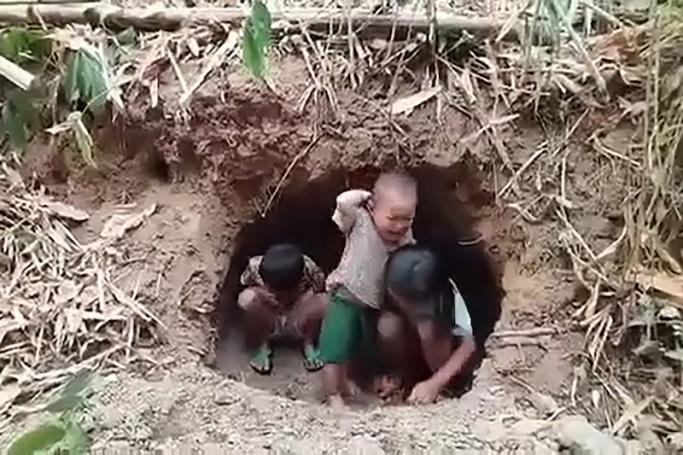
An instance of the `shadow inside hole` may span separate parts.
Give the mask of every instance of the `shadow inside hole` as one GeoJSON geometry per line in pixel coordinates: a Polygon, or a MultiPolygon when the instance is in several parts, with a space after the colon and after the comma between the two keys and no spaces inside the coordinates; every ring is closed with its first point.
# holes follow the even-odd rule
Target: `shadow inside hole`
{"type": "MultiPolygon", "coordinates": [[[[477,241],[479,234],[474,228],[475,220],[456,194],[456,190],[467,192],[470,203],[479,206],[491,204],[493,197],[481,189],[469,165],[464,164],[453,168],[443,168],[426,165],[409,170],[418,182],[419,202],[413,229],[417,242],[432,249],[439,255],[467,303],[479,351],[462,373],[454,391],[458,396],[469,390],[475,372],[485,354],[483,347],[500,316],[502,298],[504,294],[501,282],[502,274],[496,269],[483,241],[477,241]]],[[[252,256],[263,254],[269,246],[278,243],[292,243],[297,245],[328,274],[337,266],[344,247],[344,238],[331,219],[337,195],[346,189],[360,187],[369,189],[379,173],[379,168],[368,167],[352,172],[341,170],[333,171],[318,179],[290,184],[282,193],[279,201],[266,216],[247,223],[238,233],[227,273],[218,292],[216,320],[220,335],[218,351],[239,321],[239,314],[236,302],[240,288],[240,276],[252,256]]]]}

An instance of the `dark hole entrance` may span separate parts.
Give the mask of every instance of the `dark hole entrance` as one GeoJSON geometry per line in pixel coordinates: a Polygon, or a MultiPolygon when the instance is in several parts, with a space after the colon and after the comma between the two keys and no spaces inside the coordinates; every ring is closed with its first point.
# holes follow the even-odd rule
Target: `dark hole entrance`
{"type": "MultiPolygon", "coordinates": [[[[343,170],[333,171],[318,179],[289,185],[282,194],[278,203],[265,218],[259,218],[246,224],[238,234],[227,274],[219,290],[216,315],[219,332],[217,367],[231,376],[244,381],[255,387],[269,390],[275,393],[299,399],[314,399],[318,380],[304,371],[300,354],[294,349],[275,349],[273,373],[269,376],[258,376],[249,369],[239,330],[239,313],[236,301],[240,290],[240,276],[250,257],[261,254],[272,244],[285,242],[296,244],[328,274],[335,268],[343,251],[344,239],[331,220],[337,195],[344,190],[355,187],[370,188],[380,170],[371,167],[351,172],[343,170]]],[[[493,204],[492,196],[481,189],[472,165],[463,164],[452,168],[426,166],[410,169],[419,183],[419,202],[413,230],[418,243],[430,247],[440,255],[453,279],[466,300],[478,345],[483,346],[499,318],[503,293],[500,274],[486,244],[478,240],[479,236],[474,227],[476,220],[467,207],[481,207],[493,204]]],[[[460,392],[466,392],[483,354],[483,350],[462,377],[460,392]]]]}

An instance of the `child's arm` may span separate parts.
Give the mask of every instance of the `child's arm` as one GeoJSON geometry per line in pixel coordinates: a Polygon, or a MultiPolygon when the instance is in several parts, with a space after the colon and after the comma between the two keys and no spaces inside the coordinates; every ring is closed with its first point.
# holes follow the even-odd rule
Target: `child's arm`
{"type": "MultiPolygon", "coordinates": [[[[463,337],[460,345],[451,355],[449,359],[426,380],[415,385],[408,399],[409,402],[417,404],[424,404],[434,402],[440,393],[462,369],[476,351],[476,345],[473,336],[469,335],[463,337]]],[[[435,367],[438,360],[434,358],[435,350],[431,343],[434,339],[431,337],[423,337],[421,332],[421,345],[424,356],[431,368],[435,367]]]]}
{"type": "Polygon", "coordinates": [[[357,212],[365,202],[371,198],[372,193],[364,190],[350,190],[340,194],[337,198],[337,206],[332,218],[343,233],[348,233],[352,228],[355,222],[357,212]]]}
{"type": "Polygon", "coordinates": [[[476,351],[476,345],[473,336],[463,336],[459,346],[451,355],[447,362],[432,375],[427,381],[431,382],[438,392],[448,385],[453,378],[458,374],[476,351]]]}

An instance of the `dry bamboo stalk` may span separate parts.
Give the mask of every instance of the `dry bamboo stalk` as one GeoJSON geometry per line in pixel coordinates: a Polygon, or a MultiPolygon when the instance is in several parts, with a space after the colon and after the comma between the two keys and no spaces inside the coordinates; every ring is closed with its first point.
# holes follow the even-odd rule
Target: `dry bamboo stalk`
{"type": "Polygon", "coordinates": [[[92,2],[92,0],[0,0],[0,5],[23,5],[34,4],[32,5],[41,4],[55,4],[78,3],[85,3],[92,2]]]}
{"type": "Polygon", "coordinates": [[[1,56],[0,57],[0,75],[4,77],[25,91],[29,91],[35,80],[35,76],[9,60],[1,56]]]}
{"type": "MultiPolygon", "coordinates": [[[[66,4],[0,5],[0,23],[19,24],[40,24],[40,20],[49,24],[83,23],[102,24],[112,28],[123,28],[132,27],[142,30],[172,30],[185,26],[212,23],[230,23],[239,26],[249,13],[246,9],[230,7],[207,7],[185,8],[180,7],[160,9],[152,8],[122,8],[105,3],[66,4]]],[[[306,8],[272,12],[274,30],[297,29],[303,23],[312,28],[323,28],[327,30],[331,25],[339,27],[349,24],[355,29],[361,27],[368,32],[389,33],[394,26],[398,29],[409,29],[428,32],[431,20],[423,13],[401,13],[397,15],[377,15],[366,9],[353,9],[348,17],[340,10],[306,8]]],[[[438,12],[436,20],[440,30],[464,30],[477,35],[495,34],[502,28],[506,21],[485,17],[467,17],[438,12]]],[[[507,38],[514,39],[518,35],[514,26],[507,34],[507,38]]]]}

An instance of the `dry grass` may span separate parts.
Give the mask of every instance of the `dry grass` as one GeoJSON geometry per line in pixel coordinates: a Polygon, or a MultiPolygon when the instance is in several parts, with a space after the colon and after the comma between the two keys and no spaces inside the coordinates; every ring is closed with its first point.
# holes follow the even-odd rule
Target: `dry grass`
{"type": "Polygon", "coordinates": [[[116,248],[117,241],[129,230],[140,224],[152,211],[114,216],[108,221],[97,239],[87,244],[81,244],[68,228],[71,224],[83,222],[88,218],[87,213],[65,204],[53,201],[43,195],[27,191],[18,173],[4,161],[0,166],[0,343],[0,383],[12,382],[20,386],[23,392],[40,391],[46,387],[60,383],[78,371],[136,359],[135,346],[152,340],[160,323],[136,295],[124,291],[117,284],[117,268],[124,260],[124,254],[116,248]]]}

